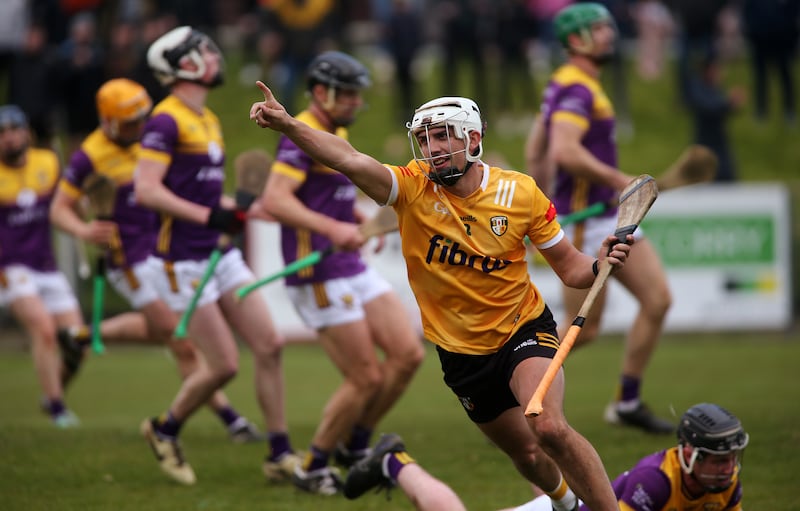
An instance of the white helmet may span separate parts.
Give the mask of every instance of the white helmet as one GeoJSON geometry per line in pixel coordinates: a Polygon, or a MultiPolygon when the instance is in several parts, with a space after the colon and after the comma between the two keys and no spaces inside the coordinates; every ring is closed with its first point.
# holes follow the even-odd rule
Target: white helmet
{"type": "Polygon", "coordinates": [[[472,162],[480,161],[483,151],[482,141],[484,133],[484,126],[479,109],[476,103],[470,99],[461,97],[440,97],[424,104],[417,108],[411,121],[406,124],[413,156],[416,160],[426,162],[432,167],[430,154],[426,155],[420,150],[421,157],[417,157],[417,136],[422,132],[435,127],[448,126],[452,127],[456,137],[465,143],[465,148],[450,152],[451,155],[464,151],[468,163],[463,170],[454,167],[434,173],[429,173],[428,177],[437,184],[452,185],[467,171],[472,162]],[[469,142],[469,134],[472,130],[478,132],[481,136],[477,152],[473,153],[468,152],[469,142]]]}
{"type": "Polygon", "coordinates": [[[183,26],[173,29],[160,37],[151,44],[147,52],[147,63],[160,83],[167,86],[180,79],[203,84],[212,87],[219,85],[223,82],[223,65],[220,51],[213,41],[205,34],[188,26],[183,26]],[[214,78],[207,83],[200,82],[207,70],[201,51],[203,46],[220,55],[220,70],[214,78]],[[189,59],[197,69],[189,70],[181,68],[181,63],[185,59],[189,59]]]}

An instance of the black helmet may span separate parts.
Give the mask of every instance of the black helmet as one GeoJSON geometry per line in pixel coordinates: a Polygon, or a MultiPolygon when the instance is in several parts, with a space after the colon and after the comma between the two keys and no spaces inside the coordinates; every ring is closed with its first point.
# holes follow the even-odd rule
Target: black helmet
{"type": "Polygon", "coordinates": [[[745,432],[739,419],[723,408],[715,404],[703,403],[692,406],[684,413],[680,421],[677,433],[679,442],[682,446],[687,444],[707,453],[721,454],[744,449],[749,441],[749,435],[745,432]]]}
{"type": "Polygon", "coordinates": [[[364,65],[354,58],[344,53],[336,51],[328,51],[316,56],[307,69],[307,85],[310,90],[318,82],[337,89],[362,89],[371,85],[368,71],[364,65]]]}
{"type": "Polygon", "coordinates": [[[682,470],[705,488],[707,492],[716,493],[723,492],[731,486],[740,469],[743,452],[749,441],[749,435],[745,432],[739,419],[723,408],[715,404],[704,403],[693,406],[685,412],[680,421],[677,434],[679,442],[678,455],[682,470]],[[732,455],[736,467],[729,473],[711,472],[697,465],[708,455],[732,455]],[[689,448],[691,452],[687,460],[686,455],[689,448]]]}

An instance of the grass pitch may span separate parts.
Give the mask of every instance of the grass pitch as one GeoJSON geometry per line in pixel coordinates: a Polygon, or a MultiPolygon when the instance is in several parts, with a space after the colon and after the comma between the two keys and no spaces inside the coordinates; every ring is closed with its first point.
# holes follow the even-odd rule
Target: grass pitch
{"type": "MultiPolygon", "coordinates": [[[[173,365],[162,349],[111,345],[106,355],[92,357],[68,394],[68,403],[84,422],[80,429],[58,431],[38,409],[39,392],[29,354],[7,342],[0,351],[0,385],[4,397],[0,402],[0,510],[239,510],[244,509],[293,510],[404,510],[413,508],[398,491],[390,501],[370,493],[356,501],[303,494],[289,485],[268,485],[259,471],[265,445],[231,445],[219,420],[207,410],[200,411],[186,426],[182,435],[185,452],[199,477],[196,487],[182,487],[163,476],[137,428],[142,419],[165,409],[179,384],[173,365]]],[[[741,418],[752,439],[744,458],[744,508],[789,511],[800,509],[794,478],[800,471],[800,413],[796,369],[800,348],[795,334],[743,334],[666,336],[650,368],[643,391],[645,399],[661,415],[678,414],[699,401],[714,401],[727,407],[741,418]]],[[[530,489],[503,455],[488,443],[471,423],[442,381],[435,353],[430,348],[423,366],[404,397],[381,425],[380,432],[393,431],[402,434],[411,452],[427,469],[453,486],[471,510],[491,510],[524,502],[530,497],[530,489]]],[[[612,477],[646,454],[674,444],[674,437],[653,436],[603,423],[601,416],[615,383],[623,343],[618,337],[605,337],[592,346],[571,354],[567,364],[567,414],[571,423],[597,447],[612,477]]],[[[290,345],[285,352],[288,413],[295,448],[306,448],[328,395],[340,379],[320,348],[314,345],[290,345]]],[[[245,351],[239,376],[226,388],[236,407],[255,422],[262,423],[253,393],[251,359],[245,351]]]]}

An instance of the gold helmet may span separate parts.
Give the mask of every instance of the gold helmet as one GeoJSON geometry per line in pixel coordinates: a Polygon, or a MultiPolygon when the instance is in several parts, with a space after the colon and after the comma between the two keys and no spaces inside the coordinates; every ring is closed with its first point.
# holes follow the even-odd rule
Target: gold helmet
{"type": "Polygon", "coordinates": [[[148,114],[152,106],[152,101],[144,87],[133,81],[123,78],[116,78],[108,81],[100,87],[96,95],[97,110],[101,120],[115,121],[120,123],[139,120],[148,114]]]}

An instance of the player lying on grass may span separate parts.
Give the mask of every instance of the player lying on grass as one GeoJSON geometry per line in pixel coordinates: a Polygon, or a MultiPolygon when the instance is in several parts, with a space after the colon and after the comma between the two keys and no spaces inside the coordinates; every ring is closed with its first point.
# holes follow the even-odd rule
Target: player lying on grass
{"type": "MultiPolygon", "coordinates": [[[[644,457],[614,480],[613,485],[620,511],[665,511],[679,509],[712,509],[720,511],[742,511],[742,485],[739,478],[742,456],[749,439],[739,419],[717,404],[703,403],[691,407],[683,414],[678,427],[678,445],[644,457]]],[[[391,434],[382,436],[371,455],[353,466],[345,482],[344,495],[351,499],[356,499],[372,488],[399,486],[419,511],[466,511],[465,505],[450,487],[427,472],[409,456],[400,436],[391,434]]],[[[553,504],[549,496],[543,495],[525,504],[502,511],[551,511],[553,504]]],[[[591,511],[586,505],[580,505],[579,511],[591,511]]]]}

